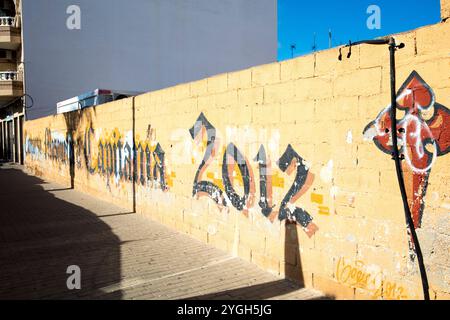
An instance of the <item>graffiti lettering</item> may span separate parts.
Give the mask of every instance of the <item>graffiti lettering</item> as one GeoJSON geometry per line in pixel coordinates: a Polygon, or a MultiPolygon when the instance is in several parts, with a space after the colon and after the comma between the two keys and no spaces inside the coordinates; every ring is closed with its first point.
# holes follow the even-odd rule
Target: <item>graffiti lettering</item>
{"type": "Polygon", "coordinates": [[[92,174],[96,173],[95,172],[95,168],[93,166],[93,162],[90,156],[91,154],[91,139],[94,134],[94,130],[91,126],[86,130],[85,134],[84,153],[85,161],[87,168],[87,170],[92,174]]]}
{"type": "Polygon", "coordinates": [[[216,130],[206,118],[203,113],[201,113],[194,125],[189,131],[191,135],[192,139],[202,141],[206,130],[206,148],[204,156],[195,176],[193,190],[193,196],[198,195],[209,195],[217,204],[226,205],[225,199],[222,190],[218,186],[211,182],[201,180],[206,169],[217,153],[216,130]]]}
{"type": "MultiPolygon", "coordinates": [[[[202,193],[210,196],[216,203],[226,206],[230,203],[238,210],[245,214],[254,204],[255,184],[252,169],[246,158],[233,143],[229,144],[224,152],[222,166],[222,174],[223,190],[217,184],[207,181],[200,180],[206,168],[212,161],[217,153],[218,143],[216,136],[216,130],[202,112],[195,124],[190,130],[191,137],[198,142],[202,141],[206,132],[206,147],[205,153],[194,180],[193,196],[202,193]],[[243,196],[239,195],[233,187],[233,176],[236,172],[243,185],[243,196]]],[[[260,184],[260,199],[258,203],[261,209],[262,214],[272,222],[277,215],[280,221],[287,219],[291,222],[298,222],[310,238],[319,228],[312,222],[313,218],[302,208],[295,207],[294,203],[309,189],[314,179],[314,175],[310,173],[302,158],[297,154],[290,144],[279,160],[278,165],[282,172],[290,174],[296,169],[296,176],[293,184],[282,201],[278,211],[272,210],[276,207],[272,204],[272,176],[268,169],[269,162],[264,148],[262,145],[255,159],[259,166],[260,184]]]]}
{"type": "MultiPolygon", "coordinates": [[[[45,157],[57,163],[65,164],[71,159],[71,154],[75,152],[84,154],[82,158],[78,153],[72,161],[83,158],[89,174],[93,175],[98,174],[105,177],[109,184],[109,179],[113,177],[117,185],[122,181],[137,181],[142,185],[152,184],[154,188],[158,188],[167,192],[169,183],[166,176],[165,155],[164,151],[158,142],[154,148],[149,141],[141,141],[137,142],[137,146],[133,146],[133,140],[130,132],[123,138],[116,129],[111,135],[95,141],[95,129],[90,126],[84,131],[84,139],[79,139],[74,147],[72,140],[72,136],[69,132],[66,137],[59,133],[50,131],[50,129],[46,129],[45,134],[44,151],[41,151],[41,144],[39,139],[26,138],[26,153],[32,155],[35,159],[41,154],[45,157]],[[152,154],[154,161],[151,159],[152,154]]],[[[77,160],[78,164],[78,170],[82,168],[81,160],[77,160]]]]}
{"type": "Polygon", "coordinates": [[[160,144],[156,143],[156,147],[152,148],[150,141],[142,141],[136,142],[137,146],[133,147],[133,141],[130,132],[123,138],[116,129],[109,138],[101,139],[97,145],[98,152],[97,159],[97,166],[95,166],[95,158],[93,159],[91,153],[91,143],[90,139],[94,134],[94,129],[91,128],[87,130],[85,137],[90,137],[85,146],[86,158],[88,162],[91,174],[99,174],[108,177],[113,175],[117,184],[120,180],[129,181],[136,181],[141,185],[145,186],[147,182],[153,184],[154,188],[159,186],[164,192],[168,189],[166,180],[164,152],[160,144]],[[152,163],[151,155],[153,155],[154,163],[152,163]],[[144,156],[144,146],[145,150],[146,156],[144,156]]]}
{"type": "Polygon", "coordinates": [[[25,151],[26,153],[31,155],[33,160],[39,160],[41,159],[46,156],[41,152],[42,148],[42,143],[41,139],[37,138],[31,138],[27,137],[25,143],[25,151]]]}
{"type": "Polygon", "coordinates": [[[167,191],[167,186],[165,180],[165,168],[164,159],[165,153],[161,147],[159,143],[158,143],[153,153],[154,158],[155,162],[153,174],[153,178],[155,182],[159,182],[160,186],[163,191],[167,191]]]}
{"type": "Polygon", "coordinates": [[[336,265],[336,280],[341,283],[348,286],[366,291],[375,298],[381,298],[391,300],[397,300],[408,299],[407,290],[402,286],[394,282],[386,280],[382,272],[378,270],[374,271],[368,270],[370,269],[363,261],[357,260],[353,265],[347,263],[343,257],[340,257],[336,265]]]}
{"type": "Polygon", "coordinates": [[[45,140],[44,144],[45,148],[45,154],[48,159],[55,161],[60,162],[64,164],[69,160],[70,154],[70,144],[72,140],[70,133],[66,136],[61,134],[57,132],[51,132],[51,130],[47,128],[45,132],[45,140]]]}
{"type": "Polygon", "coordinates": [[[260,185],[260,198],[259,205],[261,209],[262,214],[267,217],[273,221],[274,216],[271,214],[275,205],[272,205],[272,182],[270,168],[270,162],[267,157],[265,149],[262,144],[254,161],[258,162],[259,167],[260,185]]]}
{"type": "Polygon", "coordinates": [[[254,193],[254,182],[253,175],[247,161],[234,144],[230,143],[225,152],[223,157],[222,176],[226,194],[235,208],[240,211],[245,210],[252,205],[254,193]],[[243,182],[244,190],[244,194],[241,198],[235,191],[232,184],[233,179],[231,175],[235,168],[236,164],[243,182]]]}
{"type": "Polygon", "coordinates": [[[288,145],[287,149],[278,161],[278,165],[282,172],[287,172],[289,175],[295,168],[296,172],[295,181],[284,198],[281,203],[280,210],[279,219],[282,220],[286,218],[291,221],[299,222],[303,227],[308,235],[311,236],[315,233],[317,229],[316,225],[312,221],[312,217],[304,210],[298,207],[295,207],[294,204],[309,188],[311,186],[315,176],[310,172],[303,159],[294,150],[291,145],[288,145]]]}

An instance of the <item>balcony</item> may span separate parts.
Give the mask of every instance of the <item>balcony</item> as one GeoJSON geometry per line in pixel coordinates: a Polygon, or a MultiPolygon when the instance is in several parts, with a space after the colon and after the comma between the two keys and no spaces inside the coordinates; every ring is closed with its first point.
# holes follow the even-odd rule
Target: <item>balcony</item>
{"type": "Polygon", "coordinates": [[[23,78],[21,72],[11,71],[0,71],[0,98],[14,97],[18,97],[23,95],[23,78]]]}
{"type": "Polygon", "coordinates": [[[15,24],[15,18],[13,17],[0,17],[0,26],[6,26],[13,27],[15,24]]]}
{"type": "Polygon", "coordinates": [[[0,17],[0,49],[17,50],[21,43],[21,33],[20,29],[15,27],[15,17],[0,17]]]}

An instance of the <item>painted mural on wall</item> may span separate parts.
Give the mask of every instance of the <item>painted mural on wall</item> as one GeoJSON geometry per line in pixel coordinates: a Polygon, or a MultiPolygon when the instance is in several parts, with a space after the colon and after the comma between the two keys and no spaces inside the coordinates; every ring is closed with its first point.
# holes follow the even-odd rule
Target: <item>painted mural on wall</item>
{"type": "Polygon", "coordinates": [[[52,131],[47,127],[44,134],[44,141],[41,140],[41,138],[31,138],[25,133],[26,137],[25,144],[25,152],[31,156],[33,160],[42,160],[47,159],[59,162],[63,165],[69,161],[71,154],[71,150],[70,146],[72,142],[72,138],[71,134],[63,134],[57,131],[52,131]]]}
{"type": "Polygon", "coordinates": [[[172,182],[171,175],[166,174],[165,153],[160,144],[149,139],[133,141],[132,131],[122,134],[116,129],[109,133],[104,131],[100,136],[92,126],[88,126],[83,135],[80,139],[74,140],[70,132],[65,134],[46,128],[44,136],[44,142],[39,138],[33,138],[26,135],[25,152],[30,155],[32,160],[39,161],[49,160],[60,165],[69,165],[73,163],[80,170],[84,163],[90,175],[99,175],[105,178],[108,185],[113,181],[116,185],[126,181],[135,181],[141,185],[167,191],[172,182]]]}
{"type": "MultiPolygon", "coordinates": [[[[444,106],[436,102],[434,92],[430,87],[420,76],[417,72],[413,71],[398,91],[397,98],[397,109],[404,112],[403,118],[398,121],[397,130],[401,157],[404,159],[402,168],[411,212],[415,228],[420,228],[424,209],[424,200],[427,190],[429,177],[433,166],[438,157],[447,154],[450,150],[450,110],[444,106]]],[[[390,106],[382,111],[364,130],[365,138],[373,141],[378,148],[385,153],[391,155],[392,149],[390,106]]]]}
{"type": "Polygon", "coordinates": [[[84,137],[83,151],[84,161],[90,174],[98,174],[108,179],[113,179],[117,185],[122,181],[126,181],[130,182],[134,181],[143,186],[152,186],[167,192],[170,183],[170,178],[166,173],[165,153],[160,144],[154,141],[137,139],[133,142],[132,130],[123,135],[116,129],[109,133],[104,131],[99,138],[91,125],[85,132],[84,137]]]}
{"type": "MultiPolygon", "coordinates": [[[[218,205],[223,207],[232,206],[247,216],[249,209],[255,206],[256,191],[254,174],[249,160],[233,143],[229,143],[224,149],[221,165],[222,169],[222,178],[220,182],[203,180],[203,177],[207,168],[215,158],[219,156],[220,145],[215,127],[209,122],[202,112],[193,127],[189,130],[192,138],[199,144],[205,143],[205,153],[196,173],[193,184],[193,196],[207,196],[214,200],[218,205]],[[242,195],[237,192],[234,185],[236,181],[241,182],[243,186],[242,195]]],[[[272,173],[271,162],[262,144],[254,160],[258,164],[259,174],[259,199],[258,204],[263,215],[272,221],[277,217],[281,221],[285,220],[300,224],[310,238],[319,228],[312,222],[313,218],[306,210],[295,205],[297,201],[311,186],[314,178],[303,158],[294,150],[292,146],[288,145],[285,151],[277,162],[278,168],[288,175],[295,174],[294,181],[277,208],[272,196],[272,173]]]]}
{"type": "Polygon", "coordinates": [[[42,151],[42,140],[39,138],[32,138],[28,136],[25,131],[26,140],[25,138],[25,153],[30,156],[31,156],[32,160],[37,161],[44,160],[45,156],[45,155],[42,151]]]}
{"type": "MultiPolygon", "coordinates": [[[[260,212],[272,222],[276,219],[300,224],[310,238],[318,229],[311,215],[303,208],[296,204],[312,185],[314,178],[306,162],[294,149],[292,145],[288,145],[276,163],[281,173],[275,172],[269,155],[262,144],[252,162],[257,167],[259,176],[259,188],[256,190],[256,178],[249,160],[234,143],[229,143],[223,150],[221,157],[221,178],[220,183],[205,172],[212,160],[218,157],[220,146],[215,128],[202,113],[189,131],[195,142],[205,144],[203,159],[196,172],[193,187],[193,196],[207,195],[221,207],[233,207],[247,216],[250,209],[259,206],[260,212]],[[274,200],[273,186],[284,187],[284,180],[278,176],[282,174],[293,177],[294,181],[277,205],[274,200]]],[[[47,161],[60,165],[75,166],[79,170],[85,168],[90,175],[98,175],[104,178],[107,186],[113,183],[118,185],[122,182],[135,182],[140,185],[166,191],[173,185],[174,173],[167,170],[165,152],[159,143],[148,137],[142,140],[137,136],[133,142],[132,130],[123,134],[117,129],[110,132],[102,129],[97,130],[90,124],[75,140],[71,132],[63,133],[46,128],[43,140],[26,135],[26,152],[34,161],[47,161]]]]}

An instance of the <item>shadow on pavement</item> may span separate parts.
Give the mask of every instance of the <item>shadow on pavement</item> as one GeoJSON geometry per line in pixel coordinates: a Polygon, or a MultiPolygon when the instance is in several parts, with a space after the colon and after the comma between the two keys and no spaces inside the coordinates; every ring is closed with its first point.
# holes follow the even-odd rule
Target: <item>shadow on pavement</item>
{"type": "Polygon", "coordinates": [[[44,181],[40,179],[26,174],[18,168],[4,164],[0,168],[0,272],[0,299],[89,299],[99,297],[103,299],[121,299],[122,292],[103,293],[100,288],[119,282],[121,278],[120,241],[108,225],[92,212],[81,207],[57,198],[51,193],[43,188],[44,181]],[[69,265],[78,265],[81,270],[81,290],[68,290],[66,283],[71,274],[66,273],[69,265]]]}
{"type": "MultiPolygon", "coordinates": [[[[82,207],[58,198],[54,193],[62,192],[66,198],[71,189],[58,189],[38,178],[25,174],[20,167],[4,164],[0,170],[0,300],[9,299],[122,299],[124,294],[119,285],[124,275],[121,266],[121,247],[124,243],[114,234],[110,226],[103,222],[102,218],[106,217],[133,214],[128,212],[98,215],[82,207]],[[70,265],[78,265],[81,270],[81,290],[69,290],[66,284],[70,274],[65,273],[70,265]]],[[[286,228],[284,251],[284,270],[287,278],[189,298],[204,300],[214,299],[237,300],[255,300],[282,297],[289,299],[327,299],[302,289],[303,285],[303,275],[299,251],[299,242],[296,225],[287,223],[286,228]]]]}
{"type": "Polygon", "coordinates": [[[241,288],[208,294],[207,295],[192,297],[186,300],[255,300],[268,299],[288,294],[301,289],[301,287],[285,279],[281,279],[281,280],[269,282],[241,288]]]}
{"type": "Polygon", "coordinates": [[[286,222],[285,227],[284,260],[284,267],[285,279],[235,289],[212,293],[207,295],[191,297],[187,300],[257,300],[274,298],[282,296],[289,296],[293,299],[301,298],[307,300],[328,300],[334,298],[329,296],[312,296],[308,293],[296,292],[304,288],[304,280],[300,254],[299,245],[298,229],[295,223],[286,222]]]}

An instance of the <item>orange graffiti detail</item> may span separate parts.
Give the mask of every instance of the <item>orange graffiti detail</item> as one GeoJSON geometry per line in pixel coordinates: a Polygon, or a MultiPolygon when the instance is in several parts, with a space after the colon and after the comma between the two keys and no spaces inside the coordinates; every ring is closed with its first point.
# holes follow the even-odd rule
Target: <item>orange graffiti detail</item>
{"type": "Polygon", "coordinates": [[[348,264],[342,256],[337,262],[335,275],[338,282],[347,286],[354,288],[358,288],[366,291],[376,299],[382,298],[388,300],[399,300],[408,299],[407,290],[402,286],[392,281],[386,280],[382,272],[373,273],[369,271],[367,267],[363,261],[358,260],[353,264],[348,264]]]}

